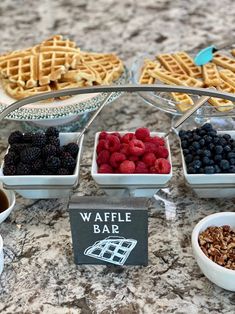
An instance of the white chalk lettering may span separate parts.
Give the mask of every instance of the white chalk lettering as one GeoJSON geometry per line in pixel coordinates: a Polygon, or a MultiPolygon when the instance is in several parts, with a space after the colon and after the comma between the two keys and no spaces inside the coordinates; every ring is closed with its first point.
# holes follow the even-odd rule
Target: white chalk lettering
{"type": "Polygon", "coordinates": [[[84,222],[87,222],[85,221],[89,222],[90,221],[91,213],[90,213],[84,212],[86,213],[80,213],[81,216],[84,222]]]}
{"type": "Polygon", "coordinates": [[[104,225],[103,230],[102,234],[103,233],[110,233],[109,229],[107,225],[104,225]]]}
{"type": "Polygon", "coordinates": [[[94,234],[95,233],[100,233],[100,230],[99,225],[93,225],[94,234]]]}
{"type": "Polygon", "coordinates": [[[103,221],[101,216],[97,211],[95,218],[95,222],[99,221],[102,222],[103,221]]]}
{"type": "Polygon", "coordinates": [[[118,225],[112,225],[112,233],[117,233],[118,234],[119,233],[119,229],[118,225]]]}
{"type": "Polygon", "coordinates": [[[110,213],[109,212],[105,212],[104,215],[104,221],[107,222],[110,216],[110,213]]]}
{"type": "Polygon", "coordinates": [[[126,213],[126,222],[131,222],[131,213],[129,212],[130,213],[126,213]]]}

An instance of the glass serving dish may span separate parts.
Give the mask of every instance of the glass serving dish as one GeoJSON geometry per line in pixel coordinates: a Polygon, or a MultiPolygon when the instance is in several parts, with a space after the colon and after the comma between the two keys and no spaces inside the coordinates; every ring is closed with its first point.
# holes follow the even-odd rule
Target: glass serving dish
{"type": "MultiPolygon", "coordinates": [[[[233,129],[235,122],[235,104],[233,110],[227,110],[222,112],[218,110],[207,102],[207,103],[198,110],[195,113],[193,117],[193,124],[201,124],[207,122],[211,122],[215,124],[220,128],[220,125],[222,125],[224,129],[233,129]]],[[[139,96],[147,103],[153,106],[158,108],[162,111],[171,114],[173,118],[184,114],[177,109],[177,102],[171,97],[170,93],[164,92],[138,92],[139,96]]],[[[138,84],[142,68],[144,64],[144,60],[147,59],[154,60],[154,56],[146,55],[140,57],[133,62],[131,69],[131,82],[134,84],[138,84]]],[[[199,96],[189,94],[189,95],[195,103],[199,96]]],[[[165,84],[156,79],[155,83],[165,85],[165,84]]],[[[228,51],[222,51],[221,54],[227,54],[228,56],[228,51]]],[[[190,118],[188,122],[192,127],[192,122],[190,118]]],[[[188,53],[193,57],[196,55],[193,53],[188,53]]]]}

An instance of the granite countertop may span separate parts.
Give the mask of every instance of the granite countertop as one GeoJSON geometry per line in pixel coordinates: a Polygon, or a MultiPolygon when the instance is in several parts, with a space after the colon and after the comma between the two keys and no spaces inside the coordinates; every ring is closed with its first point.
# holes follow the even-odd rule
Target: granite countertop
{"type": "MultiPolygon", "coordinates": [[[[168,189],[164,189],[151,203],[149,210],[149,263],[148,267],[76,266],[73,261],[70,229],[67,205],[67,199],[53,200],[28,200],[17,196],[17,202],[14,210],[8,219],[0,225],[0,233],[4,240],[5,266],[0,279],[0,313],[84,313],[116,313],[120,314],[151,313],[233,314],[235,307],[235,294],[219,288],[207,280],[200,271],[192,254],[190,239],[192,229],[199,220],[207,215],[217,212],[235,210],[234,201],[223,199],[200,199],[185,185],[179,159],[177,139],[172,135],[171,140],[174,168],[173,178],[168,189]],[[166,202],[158,201],[162,197],[166,202]]],[[[106,0],[91,1],[83,0],[34,1],[26,0],[2,0],[0,6],[0,52],[32,45],[52,34],[61,33],[74,39],[83,50],[106,51],[116,51],[129,67],[135,57],[144,53],[154,54],[158,51],[168,51],[180,49],[198,49],[206,44],[222,40],[235,31],[235,16],[233,0],[223,2],[216,0],[211,4],[209,0],[165,1],[147,0],[140,2],[129,0],[120,1],[106,0]]],[[[78,196],[103,195],[91,178],[90,168],[95,132],[99,130],[133,130],[142,125],[158,131],[166,131],[171,122],[171,117],[155,108],[147,105],[136,95],[127,94],[115,101],[112,105],[106,106],[85,137],[79,188],[75,192],[78,196]]],[[[7,137],[10,132],[21,127],[20,123],[4,120],[0,125],[0,152],[2,156],[7,144],[7,137]]]]}

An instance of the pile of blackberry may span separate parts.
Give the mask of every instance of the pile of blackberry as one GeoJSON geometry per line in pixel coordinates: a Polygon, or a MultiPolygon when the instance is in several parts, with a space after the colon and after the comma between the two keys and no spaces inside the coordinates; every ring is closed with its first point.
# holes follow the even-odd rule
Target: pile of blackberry
{"type": "Polygon", "coordinates": [[[179,134],[181,141],[181,145],[186,165],[187,165],[187,172],[190,174],[202,174],[235,173],[235,140],[231,138],[230,134],[217,134],[217,131],[213,128],[211,124],[207,123],[200,127],[190,131],[180,130],[179,134]]]}
{"type": "Polygon", "coordinates": [[[15,131],[9,136],[8,141],[10,145],[8,152],[4,158],[3,174],[8,176],[17,175],[69,175],[73,174],[76,166],[76,160],[79,148],[76,143],[72,143],[62,146],[60,145],[59,132],[55,127],[49,127],[45,132],[29,133],[23,133],[19,131],[15,131]]]}

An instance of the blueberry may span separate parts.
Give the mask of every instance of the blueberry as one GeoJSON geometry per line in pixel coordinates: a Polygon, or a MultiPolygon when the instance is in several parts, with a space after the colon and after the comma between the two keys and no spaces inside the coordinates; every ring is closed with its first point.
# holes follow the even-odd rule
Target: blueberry
{"type": "Polygon", "coordinates": [[[208,135],[206,135],[202,138],[204,138],[206,144],[208,144],[212,142],[212,137],[208,135]]]}
{"type": "Polygon", "coordinates": [[[188,147],[188,142],[185,140],[184,139],[181,143],[181,145],[183,149],[188,147]]]}
{"type": "Polygon", "coordinates": [[[196,142],[200,140],[201,138],[198,134],[194,134],[193,136],[193,140],[196,141],[196,142]]]}
{"type": "Polygon", "coordinates": [[[200,146],[203,147],[205,144],[205,139],[203,138],[202,137],[199,141],[200,146]]]}
{"type": "Polygon", "coordinates": [[[229,161],[230,163],[230,165],[235,165],[235,158],[231,158],[229,161]]]}
{"type": "Polygon", "coordinates": [[[224,152],[228,153],[231,152],[231,149],[229,145],[227,145],[223,148],[224,152]]]}
{"type": "Polygon", "coordinates": [[[215,164],[214,160],[210,159],[209,165],[214,165],[215,164]]]}
{"type": "Polygon", "coordinates": [[[179,133],[179,137],[181,138],[186,135],[186,131],[184,130],[180,130],[179,133]]]}
{"type": "Polygon", "coordinates": [[[227,142],[225,138],[221,137],[220,136],[218,143],[218,145],[222,145],[223,146],[227,145],[227,142]]]}
{"type": "Polygon", "coordinates": [[[215,172],[216,173],[221,173],[221,170],[219,166],[217,165],[214,166],[215,172]]]}
{"type": "Polygon", "coordinates": [[[204,156],[211,157],[211,152],[209,150],[205,149],[203,152],[204,156]]]}
{"type": "Polygon", "coordinates": [[[215,148],[215,154],[221,154],[223,151],[223,147],[220,145],[216,145],[215,148]]]}
{"type": "Polygon", "coordinates": [[[218,154],[214,156],[214,160],[217,164],[218,163],[222,160],[222,155],[218,154]]]}
{"type": "Polygon", "coordinates": [[[198,152],[197,153],[199,156],[203,156],[203,151],[204,150],[200,149],[196,151],[198,152]]]}
{"type": "Polygon", "coordinates": [[[215,172],[215,168],[212,166],[206,166],[204,169],[204,173],[207,174],[214,174],[215,172]]]}
{"type": "Polygon", "coordinates": [[[203,130],[208,131],[212,130],[213,129],[211,124],[209,123],[205,123],[202,127],[203,130]]]}
{"type": "Polygon", "coordinates": [[[191,154],[187,154],[185,157],[185,161],[187,164],[193,161],[193,156],[191,154]]]}
{"type": "Polygon", "coordinates": [[[205,165],[209,165],[210,164],[210,160],[206,155],[204,158],[203,156],[202,163],[205,165]]]}
{"type": "Polygon", "coordinates": [[[209,144],[209,148],[212,152],[213,151],[215,147],[216,146],[212,143],[209,144]]]}
{"type": "Polygon", "coordinates": [[[198,155],[196,155],[192,158],[195,160],[200,160],[202,158],[198,155]]]}
{"type": "Polygon", "coordinates": [[[196,170],[192,167],[188,167],[187,170],[188,173],[191,174],[195,174],[196,172],[196,170]]]}
{"type": "Polygon", "coordinates": [[[194,141],[192,144],[193,148],[196,150],[200,149],[200,144],[198,142],[194,141]]]}
{"type": "Polygon", "coordinates": [[[189,146],[188,148],[190,152],[190,153],[194,153],[195,150],[194,150],[193,146],[189,146]]]}
{"type": "Polygon", "coordinates": [[[201,167],[198,172],[200,174],[204,174],[204,168],[201,167]]]}
{"type": "Polygon", "coordinates": [[[201,129],[198,133],[201,137],[202,136],[206,135],[206,131],[201,129]]]}
{"type": "Polygon", "coordinates": [[[221,139],[217,136],[213,138],[212,142],[215,144],[217,144],[220,140],[221,139]]]}
{"type": "Polygon", "coordinates": [[[223,138],[227,140],[227,141],[231,139],[231,135],[227,134],[225,134],[224,133],[223,138]]]}
{"type": "Polygon", "coordinates": [[[230,165],[228,161],[224,159],[222,159],[220,163],[220,168],[225,171],[226,169],[227,171],[230,167],[230,165]]]}
{"type": "Polygon", "coordinates": [[[230,166],[229,171],[229,173],[235,173],[235,165],[231,165],[233,166],[230,166]]]}
{"type": "Polygon", "coordinates": [[[185,156],[191,152],[187,149],[183,149],[183,152],[184,156],[185,156]]]}
{"type": "Polygon", "coordinates": [[[196,170],[200,169],[200,168],[202,164],[200,160],[194,160],[192,163],[192,167],[196,170]]]}
{"type": "Polygon", "coordinates": [[[208,135],[212,137],[216,137],[217,135],[217,131],[216,130],[212,130],[208,132],[208,135]]]}

